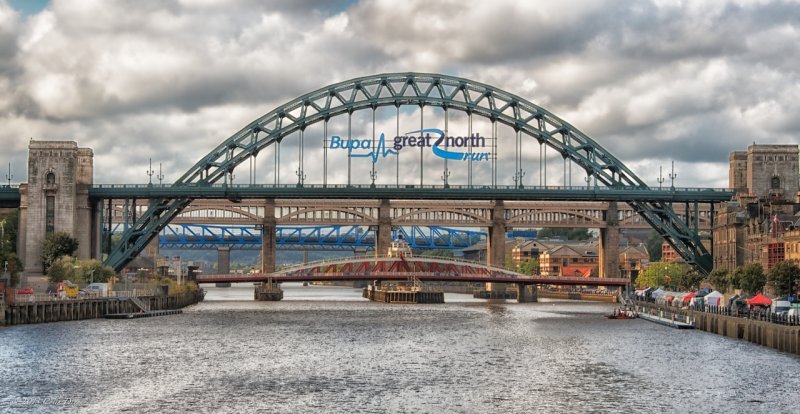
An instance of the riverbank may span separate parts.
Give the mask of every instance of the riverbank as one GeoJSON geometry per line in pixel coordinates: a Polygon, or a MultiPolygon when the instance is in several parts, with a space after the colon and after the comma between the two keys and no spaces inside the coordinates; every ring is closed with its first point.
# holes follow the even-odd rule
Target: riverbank
{"type": "Polygon", "coordinates": [[[179,309],[199,302],[203,300],[203,294],[201,290],[163,296],[144,296],[138,297],[139,303],[131,298],[106,298],[48,301],[20,302],[0,305],[0,326],[43,323],[103,318],[107,314],[114,314],[139,312],[143,306],[152,311],[169,310],[179,309]]]}
{"type": "Polygon", "coordinates": [[[771,322],[753,319],[685,309],[679,309],[653,303],[633,301],[639,311],[655,309],[664,314],[673,315],[677,318],[685,318],[693,323],[695,329],[719,335],[742,340],[784,352],[800,355],[800,326],[783,325],[771,322]]]}

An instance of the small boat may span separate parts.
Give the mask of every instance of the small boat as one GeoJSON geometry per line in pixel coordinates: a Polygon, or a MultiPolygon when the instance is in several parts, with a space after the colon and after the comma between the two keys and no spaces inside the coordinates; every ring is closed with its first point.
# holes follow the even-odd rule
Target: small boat
{"type": "Polygon", "coordinates": [[[613,313],[605,316],[609,319],[633,319],[637,318],[637,312],[633,309],[625,307],[621,307],[616,309],[615,309],[613,313]]]}

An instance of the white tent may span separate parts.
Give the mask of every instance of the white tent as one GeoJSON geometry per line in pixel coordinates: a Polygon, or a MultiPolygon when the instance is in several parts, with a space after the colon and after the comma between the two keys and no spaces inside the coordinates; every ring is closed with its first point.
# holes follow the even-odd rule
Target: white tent
{"type": "Polygon", "coordinates": [[[708,294],[704,298],[706,306],[720,306],[724,303],[722,301],[724,295],[716,290],[708,294]]]}
{"type": "Polygon", "coordinates": [[[664,294],[665,291],[662,289],[660,288],[652,292],[651,293],[651,298],[655,298],[654,299],[663,294],[664,294]]]}

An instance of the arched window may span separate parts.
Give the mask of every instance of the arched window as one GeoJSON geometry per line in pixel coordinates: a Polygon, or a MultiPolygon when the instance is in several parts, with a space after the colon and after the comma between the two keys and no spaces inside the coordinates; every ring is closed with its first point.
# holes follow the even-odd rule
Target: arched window
{"type": "Polygon", "coordinates": [[[781,187],[780,182],[780,178],[777,176],[773,176],[771,180],[771,188],[774,189],[780,189],[781,187]]]}
{"type": "Polygon", "coordinates": [[[48,172],[46,175],[46,184],[50,185],[55,184],[55,176],[53,172],[48,172]]]}

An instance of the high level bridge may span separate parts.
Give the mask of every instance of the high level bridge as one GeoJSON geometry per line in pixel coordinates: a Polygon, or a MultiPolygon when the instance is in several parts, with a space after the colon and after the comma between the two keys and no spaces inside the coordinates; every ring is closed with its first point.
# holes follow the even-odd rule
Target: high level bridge
{"type": "Polygon", "coordinates": [[[501,265],[505,258],[504,237],[508,227],[550,225],[600,228],[600,274],[613,276],[618,268],[616,249],[620,226],[647,224],[656,230],[688,263],[707,273],[711,267],[711,257],[702,243],[701,226],[713,226],[714,203],[730,199],[730,190],[650,186],[596,141],[552,113],[519,96],[482,83],[440,74],[399,73],[368,76],[330,85],[298,97],[250,122],[210,151],[172,184],[123,185],[93,184],[93,152],[74,143],[30,141],[29,182],[17,188],[0,189],[0,203],[20,206],[21,248],[27,271],[39,270],[41,242],[49,231],[68,231],[80,240],[79,256],[103,258],[108,265],[120,271],[174,220],[193,220],[211,210],[200,203],[228,204],[226,220],[247,220],[262,226],[263,273],[274,272],[275,228],[282,223],[363,224],[375,227],[375,252],[384,252],[390,243],[392,225],[453,225],[487,228],[488,264],[501,265]],[[115,220],[122,220],[124,232],[112,243],[111,233],[115,220]],[[246,183],[234,183],[234,172],[247,177],[246,183]],[[672,205],[681,206],[681,214],[672,205]]]}

